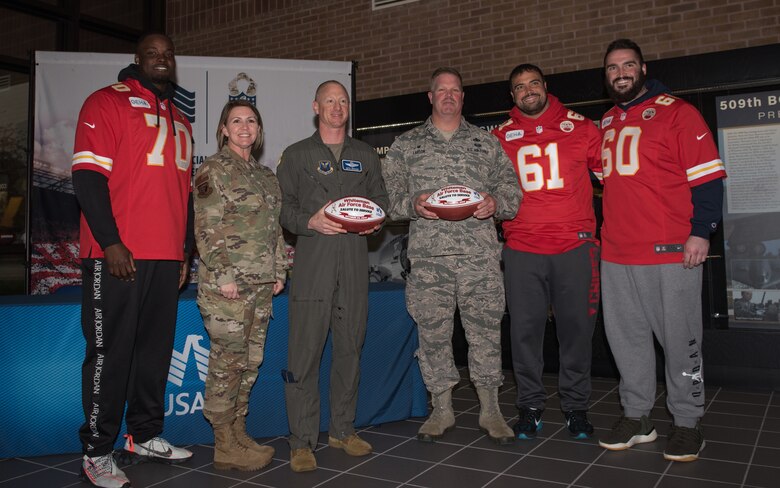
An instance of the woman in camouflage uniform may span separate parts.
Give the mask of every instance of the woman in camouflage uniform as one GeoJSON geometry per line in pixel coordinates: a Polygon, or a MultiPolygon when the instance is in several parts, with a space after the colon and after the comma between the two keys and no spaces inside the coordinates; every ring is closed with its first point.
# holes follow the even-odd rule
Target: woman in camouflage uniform
{"type": "Polygon", "coordinates": [[[274,454],[273,447],[259,445],[247,435],[245,425],[250,393],[262,361],[266,332],[270,317],[272,296],[283,290],[286,270],[286,257],[281,229],[278,222],[281,205],[281,195],[278,182],[273,172],[255,160],[250,151],[262,145],[262,123],[257,107],[244,100],[229,101],[223,109],[217,128],[217,138],[220,151],[206,160],[195,174],[195,235],[200,256],[198,302],[211,342],[208,373],[205,390],[204,415],[213,425],[215,436],[214,466],[218,469],[258,470],[269,464],[274,454]]]}

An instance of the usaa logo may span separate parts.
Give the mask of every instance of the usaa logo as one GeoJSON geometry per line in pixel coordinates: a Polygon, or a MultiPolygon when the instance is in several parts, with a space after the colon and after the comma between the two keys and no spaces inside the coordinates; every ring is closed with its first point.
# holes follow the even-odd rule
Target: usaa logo
{"type": "Polygon", "coordinates": [[[165,417],[173,414],[177,416],[190,415],[203,410],[203,389],[201,383],[205,383],[208,369],[209,350],[199,344],[203,337],[199,335],[188,335],[182,352],[173,349],[168,378],[168,382],[182,390],[184,379],[189,365],[195,367],[198,376],[197,391],[181,391],[168,393],[166,400],[167,407],[165,413],[165,417]]]}

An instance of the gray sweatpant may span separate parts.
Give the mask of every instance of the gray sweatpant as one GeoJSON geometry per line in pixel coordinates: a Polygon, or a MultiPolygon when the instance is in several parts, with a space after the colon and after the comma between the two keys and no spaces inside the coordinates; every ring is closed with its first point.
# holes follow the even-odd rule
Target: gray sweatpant
{"type": "Polygon", "coordinates": [[[664,350],[667,394],[667,405],[677,426],[694,427],[704,412],[704,392],[701,351],[702,333],[701,291],[702,285],[702,266],[687,270],[680,264],[644,265],[623,265],[602,261],[601,268],[603,310],[606,334],[621,376],[619,390],[625,416],[635,418],[650,414],[656,394],[654,335],[664,350]]]}

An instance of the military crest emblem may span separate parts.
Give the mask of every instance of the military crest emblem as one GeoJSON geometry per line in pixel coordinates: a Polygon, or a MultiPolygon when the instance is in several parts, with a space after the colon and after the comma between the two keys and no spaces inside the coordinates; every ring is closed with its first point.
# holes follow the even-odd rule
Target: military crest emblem
{"type": "Polygon", "coordinates": [[[317,167],[318,172],[324,175],[327,175],[332,173],[334,169],[333,170],[333,166],[331,162],[327,160],[322,160],[318,162],[318,169],[317,167]]]}
{"type": "Polygon", "coordinates": [[[255,81],[244,72],[240,72],[228,83],[229,101],[245,99],[253,105],[256,105],[256,100],[257,86],[255,81]]]}

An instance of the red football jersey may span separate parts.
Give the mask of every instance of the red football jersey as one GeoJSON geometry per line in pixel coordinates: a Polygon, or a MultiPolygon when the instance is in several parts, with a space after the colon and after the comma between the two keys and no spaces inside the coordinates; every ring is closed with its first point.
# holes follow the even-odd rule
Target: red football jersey
{"type": "Polygon", "coordinates": [[[616,105],[604,115],[601,122],[604,193],[603,198],[602,259],[618,264],[639,265],[681,263],[683,259],[682,248],[690,234],[693,211],[690,188],[726,176],[725,167],[719,156],[712,134],[699,112],[689,103],[668,94],[661,94],[629,108],[626,112],[616,105]]]}
{"type": "MultiPolygon", "coordinates": [[[[134,259],[182,260],[186,229],[188,196],[191,189],[192,130],[188,120],[175,108],[170,100],[160,101],[136,80],[129,79],[97,91],[88,97],[81,110],[76,129],[72,171],[86,170],[99,172],[107,177],[113,213],[122,242],[132,252],[134,259]],[[157,123],[158,112],[157,103],[159,103],[159,127],[157,123]]],[[[82,213],[80,225],[80,258],[99,258],[105,255],[94,238],[82,213]]]]}
{"type": "Polygon", "coordinates": [[[510,112],[510,119],[493,131],[514,164],[523,192],[523,198],[518,212],[514,219],[503,222],[504,236],[509,247],[516,250],[541,254],[557,254],[571,250],[586,242],[595,242],[595,218],[592,203],[593,195],[589,169],[600,173],[600,134],[592,121],[566,108],[552,95],[548,94],[549,108],[537,119],[527,117],[515,106],[510,112]]]}

